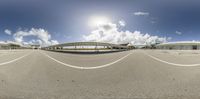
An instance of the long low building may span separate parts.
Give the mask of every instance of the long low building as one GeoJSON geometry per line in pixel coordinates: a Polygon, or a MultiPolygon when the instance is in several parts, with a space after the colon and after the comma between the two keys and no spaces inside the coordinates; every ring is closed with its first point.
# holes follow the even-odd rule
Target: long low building
{"type": "Polygon", "coordinates": [[[158,49],[162,49],[175,50],[200,50],[200,42],[192,41],[185,41],[183,42],[172,42],[164,43],[156,45],[157,50],[158,49]]]}
{"type": "Polygon", "coordinates": [[[73,42],[71,43],[66,43],[54,45],[46,47],[44,47],[41,49],[48,50],[115,50],[113,49],[118,50],[123,50],[132,49],[133,47],[128,44],[113,44],[109,43],[95,42],[73,42]]]}
{"type": "Polygon", "coordinates": [[[12,43],[0,43],[0,49],[20,49],[22,47],[18,44],[12,43]]]}

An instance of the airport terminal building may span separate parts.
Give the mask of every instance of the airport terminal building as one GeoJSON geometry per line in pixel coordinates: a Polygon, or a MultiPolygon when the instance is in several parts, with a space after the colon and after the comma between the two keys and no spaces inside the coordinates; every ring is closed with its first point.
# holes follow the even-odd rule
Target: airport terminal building
{"type": "Polygon", "coordinates": [[[3,49],[1,50],[6,49],[20,49],[22,47],[18,44],[12,43],[0,43],[0,50],[3,49]]]}
{"type": "Polygon", "coordinates": [[[129,43],[125,44],[113,44],[109,43],[97,42],[74,42],[70,43],[66,43],[60,44],[44,47],[41,49],[45,50],[60,51],[70,51],[74,52],[72,51],[81,52],[103,52],[108,51],[106,52],[111,51],[122,51],[134,49],[134,46],[130,45],[129,43]]]}
{"type": "Polygon", "coordinates": [[[200,50],[200,42],[192,41],[187,41],[183,42],[174,42],[164,43],[156,45],[156,48],[159,49],[175,50],[200,50]]]}

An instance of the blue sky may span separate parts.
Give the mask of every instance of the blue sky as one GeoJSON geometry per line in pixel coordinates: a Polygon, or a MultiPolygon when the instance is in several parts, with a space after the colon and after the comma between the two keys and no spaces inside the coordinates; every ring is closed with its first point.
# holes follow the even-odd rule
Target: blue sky
{"type": "MultiPolygon", "coordinates": [[[[51,37],[47,40],[55,40],[60,43],[78,41],[91,40],[95,40],[84,36],[89,36],[94,38],[91,33],[95,31],[101,32],[99,27],[92,28],[88,25],[91,17],[93,16],[100,17],[104,17],[108,18],[111,26],[117,25],[117,31],[111,31],[114,32],[123,32],[128,31],[132,33],[139,31],[142,37],[148,33],[149,37],[156,36],[162,38],[166,38],[167,41],[179,41],[200,40],[200,2],[197,0],[0,0],[0,41],[17,41],[16,37],[20,38],[22,35],[19,36],[20,32],[31,32],[31,28],[32,29],[38,32],[42,32],[39,29],[46,31],[51,37]],[[6,29],[11,31],[11,35],[6,34],[5,31],[6,29]],[[125,22],[125,26],[120,26],[119,21],[125,22]]],[[[46,41],[36,33],[37,34],[31,34],[27,36],[23,35],[23,42],[29,42],[32,40],[42,39],[42,41],[46,41]]],[[[99,39],[107,41],[115,41],[117,40],[104,40],[109,37],[110,36],[96,38],[97,42],[99,39]]],[[[128,38],[129,40],[125,40],[127,43],[133,39],[138,40],[133,38],[128,38]]],[[[109,34],[108,31],[104,31],[104,35],[109,34]]],[[[124,43],[122,39],[127,39],[125,38],[121,38],[117,41],[121,41],[124,43]]],[[[116,38],[115,36],[110,38],[116,38]]]]}

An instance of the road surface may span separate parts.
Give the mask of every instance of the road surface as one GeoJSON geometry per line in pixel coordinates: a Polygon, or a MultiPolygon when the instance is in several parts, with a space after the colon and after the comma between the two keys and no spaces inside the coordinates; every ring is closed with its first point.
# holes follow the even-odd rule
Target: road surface
{"type": "Polygon", "coordinates": [[[73,54],[35,50],[21,50],[7,51],[0,51],[0,99],[128,99],[143,98],[147,99],[149,98],[153,99],[157,98],[160,99],[200,99],[200,51],[176,51],[142,50],[136,50],[104,54],[73,54]]]}

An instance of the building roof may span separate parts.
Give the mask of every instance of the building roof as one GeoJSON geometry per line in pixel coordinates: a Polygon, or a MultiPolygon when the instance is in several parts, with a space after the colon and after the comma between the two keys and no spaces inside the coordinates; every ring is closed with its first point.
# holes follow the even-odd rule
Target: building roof
{"type": "Polygon", "coordinates": [[[8,44],[5,42],[0,42],[1,47],[3,44],[3,46],[7,46],[8,44]]]}
{"type": "Polygon", "coordinates": [[[15,42],[0,42],[0,45],[9,46],[10,45],[21,46],[21,45],[15,42]]]}
{"type": "Polygon", "coordinates": [[[119,47],[128,47],[126,46],[125,46],[118,44],[107,43],[101,42],[73,42],[69,43],[66,43],[54,45],[46,47],[43,48],[53,47],[57,47],[70,46],[106,46],[119,47]]]}
{"type": "Polygon", "coordinates": [[[156,45],[158,46],[171,45],[200,45],[200,42],[198,41],[179,41],[177,42],[171,42],[163,43],[156,45]]]}

